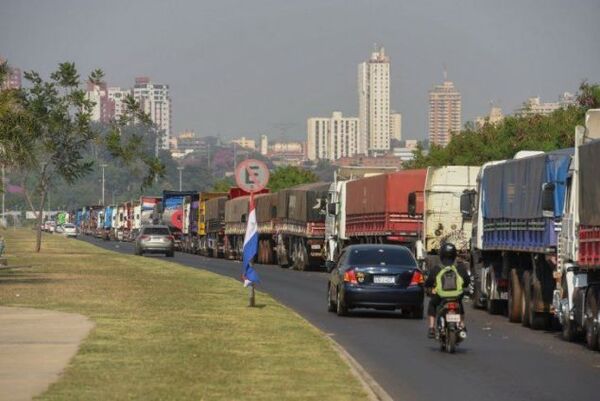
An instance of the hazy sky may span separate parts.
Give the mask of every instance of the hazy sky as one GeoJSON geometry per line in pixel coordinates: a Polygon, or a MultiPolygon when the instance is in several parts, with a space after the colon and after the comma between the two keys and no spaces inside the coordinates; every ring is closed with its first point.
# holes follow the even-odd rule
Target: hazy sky
{"type": "Polygon", "coordinates": [[[103,68],[109,85],[131,86],[135,76],[147,75],[157,82],[169,84],[171,89],[173,126],[174,133],[188,128],[205,135],[220,133],[224,138],[243,135],[254,137],[266,132],[273,139],[305,139],[307,117],[326,116],[336,109],[347,115],[357,115],[357,65],[368,57],[375,43],[383,45],[391,58],[392,108],[403,113],[403,134],[405,138],[425,138],[427,128],[427,92],[435,84],[441,82],[444,64],[463,97],[463,122],[488,112],[490,99],[496,102],[507,112],[511,112],[528,97],[538,95],[547,101],[555,101],[562,91],[575,91],[581,79],[600,82],[600,0],[523,0],[507,1],[408,0],[372,1],[331,0],[97,1],[49,1],[0,0],[0,53],[13,65],[47,74],[61,61],[74,61],[85,76],[92,68],[103,68]]]}

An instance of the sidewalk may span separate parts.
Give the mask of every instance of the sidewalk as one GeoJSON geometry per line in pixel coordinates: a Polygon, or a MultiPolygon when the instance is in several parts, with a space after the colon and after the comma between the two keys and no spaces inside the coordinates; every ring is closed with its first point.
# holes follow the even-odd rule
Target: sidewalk
{"type": "Polygon", "coordinates": [[[69,361],[76,353],[80,343],[87,335],[94,325],[87,317],[75,314],[27,308],[4,307],[0,306],[0,401],[16,401],[29,400],[45,391],[49,385],[57,380],[69,361]]]}

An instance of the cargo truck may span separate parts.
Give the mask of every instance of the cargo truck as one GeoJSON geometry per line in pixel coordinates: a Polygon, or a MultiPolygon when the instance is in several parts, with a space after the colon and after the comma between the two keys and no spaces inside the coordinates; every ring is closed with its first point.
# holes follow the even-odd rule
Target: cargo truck
{"type": "Polygon", "coordinates": [[[205,256],[224,258],[225,220],[225,204],[228,199],[227,195],[207,200],[205,204],[205,223],[204,225],[205,235],[200,236],[199,249],[199,253],[205,256]]]}
{"type": "MultiPolygon", "coordinates": [[[[271,207],[271,215],[276,215],[274,222],[274,240],[275,254],[278,266],[298,270],[314,269],[322,266],[325,261],[325,254],[324,250],[326,203],[330,183],[312,183],[281,190],[276,193],[276,206],[274,206],[275,200],[265,202],[271,207]]],[[[271,244],[263,245],[263,249],[271,249],[271,244]]],[[[261,212],[268,216],[269,210],[261,212]]]]}
{"type": "Polygon", "coordinates": [[[206,202],[211,199],[219,197],[227,196],[227,193],[219,192],[200,192],[184,198],[183,213],[183,227],[182,232],[184,237],[183,242],[183,251],[190,253],[199,253],[201,247],[206,245],[200,243],[206,235],[206,202]]]}
{"type": "Polygon", "coordinates": [[[478,177],[477,195],[464,194],[461,210],[466,218],[472,218],[473,224],[469,262],[474,281],[473,303],[475,307],[484,307],[492,314],[503,313],[507,308],[509,320],[537,329],[548,327],[552,322],[552,305],[557,257],[558,234],[561,224],[566,198],[565,184],[569,174],[569,168],[573,149],[563,149],[549,153],[524,151],[516,154],[514,159],[489,163],[483,166],[478,177]],[[549,188],[553,188],[553,198],[552,210],[543,209],[543,201],[549,188]]]}
{"type": "Polygon", "coordinates": [[[472,229],[472,219],[464,218],[460,210],[460,204],[463,194],[472,195],[475,190],[480,167],[467,166],[428,167],[424,191],[424,210],[422,231],[416,245],[416,256],[426,271],[439,263],[438,252],[442,243],[449,242],[455,245],[461,260],[467,260],[470,249],[469,245],[472,229]]]}
{"type": "Polygon", "coordinates": [[[566,192],[566,200],[560,233],[556,276],[556,287],[554,291],[553,305],[558,319],[562,326],[562,336],[570,342],[583,333],[588,347],[593,350],[599,349],[600,316],[600,180],[598,176],[600,169],[600,108],[586,112],[586,127],[577,127],[575,135],[575,148],[569,176],[566,181],[566,191],[560,186],[549,186],[545,187],[547,194],[542,200],[546,211],[562,206],[559,200],[561,192],[566,192]]]}
{"type": "Polygon", "coordinates": [[[175,239],[175,250],[181,250],[183,237],[182,231],[183,227],[183,206],[185,197],[190,197],[197,193],[193,191],[170,191],[164,190],[161,205],[161,219],[162,224],[166,225],[170,228],[171,232],[175,239]]]}

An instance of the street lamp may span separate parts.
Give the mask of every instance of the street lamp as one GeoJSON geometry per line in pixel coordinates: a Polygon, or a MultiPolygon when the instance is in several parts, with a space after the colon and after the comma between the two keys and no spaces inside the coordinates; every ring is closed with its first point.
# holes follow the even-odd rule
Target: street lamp
{"type": "Polygon", "coordinates": [[[176,168],[179,172],[179,191],[182,191],[182,172],[184,169],[183,165],[176,168]]]}
{"type": "Polygon", "coordinates": [[[102,172],[102,206],[106,205],[105,204],[105,169],[107,166],[107,164],[101,164],[102,172]]]}

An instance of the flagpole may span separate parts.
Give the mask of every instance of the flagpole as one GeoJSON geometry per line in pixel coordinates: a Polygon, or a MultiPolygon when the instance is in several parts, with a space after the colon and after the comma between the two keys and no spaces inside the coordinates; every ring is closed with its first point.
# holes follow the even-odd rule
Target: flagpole
{"type": "MultiPolygon", "coordinates": [[[[249,286],[249,307],[254,307],[255,305],[255,285],[253,281],[249,286]]],[[[253,209],[254,207],[254,192],[250,192],[250,201],[249,210],[253,209]]]]}

